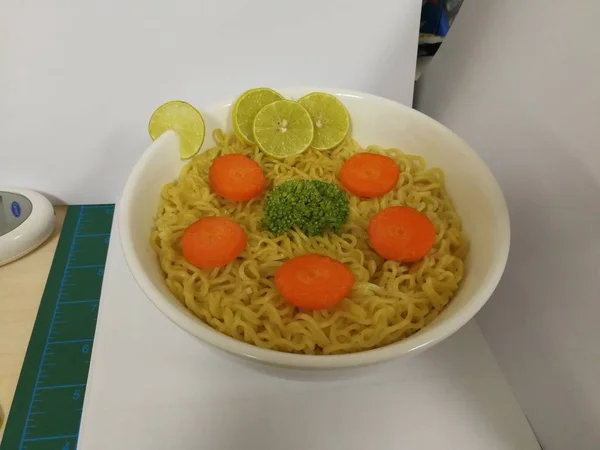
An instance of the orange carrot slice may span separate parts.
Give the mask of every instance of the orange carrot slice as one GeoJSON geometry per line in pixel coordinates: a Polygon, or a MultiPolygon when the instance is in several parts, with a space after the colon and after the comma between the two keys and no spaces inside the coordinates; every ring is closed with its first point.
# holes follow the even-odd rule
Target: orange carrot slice
{"type": "Polygon", "coordinates": [[[389,207],[375,215],[369,223],[367,230],[371,247],[384,259],[400,262],[415,262],[426,256],[433,246],[436,240],[436,232],[433,224],[426,215],[412,208],[406,207],[389,207]]]}
{"type": "Polygon", "coordinates": [[[396,185],[399,179],[400,171],[394,160],[388,157],[374,153],[365,153],[357,154],[348,159],[342,167],[340,174],[340,180],[343,186],[350,192],[355,195],[366,198],[372,198],[381,196],[392,190],[396,185]]]}
{"type": "Polygon", "coordinates": [[[275,272],[275,284],[281,296],[289,303],[299,308],[307,310],[318,310],[332,307],[347,297],[352,288],[354,281],[354,276],[351,270],[342,263],[332,258],[315,254],[308,254],[291,259],[284,264],[275,272]]]}
{"type": "Polygon", "coordinates": [[[230,201],[239,202],[247,201],[261,194],[265,189],[266,183],[264,173],[258,164],[250,158],[240,154],[229,154],[217,158],[213,163],[210,169],[209,175],[209,179],[212,190],[218,195],[230,201]]]}
{"type": "Polygon", "coordinates": [[[225,265],[235,260],[242,252],[246,246],[247,240],[246,234],[239,224],[227,218],[221,217],[205,217],[195,222],[185,230],[181,240],[181,247],[183,256],[190,264],[203,269],[210,269],[225,265]]]}

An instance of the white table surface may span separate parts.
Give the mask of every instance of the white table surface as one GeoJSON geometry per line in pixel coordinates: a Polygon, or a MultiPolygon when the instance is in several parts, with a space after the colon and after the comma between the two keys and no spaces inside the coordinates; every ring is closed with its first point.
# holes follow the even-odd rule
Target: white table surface
{"type": "Polygon", "coordinates": [[[270,376],[207,347],[177,328],[147,300],[130,274],[121,252],[117,226],[113,226],[80,434],[78,450],[161,450],[165,449],[274,450],[346,450],[383,449],[540,450],[535,437],[476,324],[472,322],[447,341],[405,362],[395,362],[373,368],[368,374],[339,381],[293,380],[270,376]]]}

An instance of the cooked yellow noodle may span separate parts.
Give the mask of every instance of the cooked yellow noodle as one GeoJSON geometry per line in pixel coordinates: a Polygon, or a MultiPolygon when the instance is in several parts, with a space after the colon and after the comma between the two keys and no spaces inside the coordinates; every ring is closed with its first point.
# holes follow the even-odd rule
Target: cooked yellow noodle
{"type": "Polygon", "coordinates": [[[419,331],[436,317],[453,297],[464,274],[463,262],[468,250],[468,242],[462,231],[461,222],[444,188],[444,173],[439,169],[427,169],[422,157],[405,154],[398,150],[367,147],[367,151],[380,153],[392,157],[402,170],[396,189],[379,198],[365,200],[351,195],[349,220],[339,234],[328,232],[320,237],[308,237],[297,230],[277,237],[262,229],[264,196],[245,203],[229,203],[211,192],[208,181],[208,172],[213,160],[221,154],[241,153],[258,162],[264,170],[267,180],[267,191],[290,179],[318,179],[335,183],[342,164],[355,153],[363,150],[354,140],[348,139],[338,148],[328,152],[309,150],[301,155],[281,160],[272,159],[252,146],[245,145],[232,134],[215,130],[216,147],[195,157],[182,170],[178,180],[164,186],[151,238],[152,245],[157,254],[169,288],[196,316],[215,329],[234,338],[268,349],[305,354],[335,354],[362,351],[392,343],[419,331]],[[300,311],[283,300],[276,290],[273,279],[275,271],[287,260],[306,253],[320,253],[344,262],[352,271],[356,281],[350,296],[333,309],[310,312],[300,311]],[[401,205],[417,208],[431,219],[437,230],[436,244],[428,256],[418,263],[408,265],[383,260],[369,247],[366,230],[369,218],[386,207],[401,205]],[[187,226],[204,216],[226,216],[238,222],[247,232],[248,244],[240,258],[224,267],[208,271],[199,269],[186,262],[180,251],[179,241],[187,226]]]}

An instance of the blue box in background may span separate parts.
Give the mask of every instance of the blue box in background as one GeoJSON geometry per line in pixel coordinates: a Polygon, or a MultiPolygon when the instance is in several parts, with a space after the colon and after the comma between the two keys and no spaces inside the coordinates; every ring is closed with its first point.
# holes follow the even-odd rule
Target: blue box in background
{"type": "Polygon", "coordinates": [[[419,47],[419,56],[432,56],[436,52],[449,30],[462,5],[463,0],[423,0],[421,15],[419,47]]]}

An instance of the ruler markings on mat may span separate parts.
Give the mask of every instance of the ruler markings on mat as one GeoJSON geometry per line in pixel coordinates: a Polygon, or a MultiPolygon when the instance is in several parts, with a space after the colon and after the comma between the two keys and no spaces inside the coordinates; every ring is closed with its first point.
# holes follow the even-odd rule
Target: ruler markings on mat
{"type": "Polygon", "coordinates": [[[38,312],[4,434],[0,450],[76,450],[77,441],[87,380],[110,233],[115,205],[69,206],[38,312]]]}

